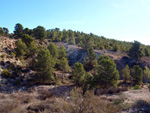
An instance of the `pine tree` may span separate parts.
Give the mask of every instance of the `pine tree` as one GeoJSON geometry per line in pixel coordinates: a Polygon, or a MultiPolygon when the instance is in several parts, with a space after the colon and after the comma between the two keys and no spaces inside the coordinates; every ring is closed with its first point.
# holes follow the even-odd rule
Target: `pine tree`
{"type": "Polygon", "coordinates": [[[17,57],[20,57],[25,55],[27,50],[27,47],[25,43],[20,39],[19,38],[17,42],[16,40],[16,48],[15,49],[17,57]]]}
{"type": "Polygon", "coordinates": [[[59,49],[58,52],[59,50],[58,55],[58,59],[60,59],[67,56],[67,53],[65,48],[63,47],[65,46],[61,46],[57,49],[59,49]]]}
{"type": "Polygon", "coordinates": [[[37,26],[37,27],[33,29],[34,35],[37,39],[44,40],[46,37],[47,39],[47,33],[44,27],[42,26],[37,26]]]}
{"type": "Polygon", "coordinates": [[[0,35],[4,36],[5,33],[3,29],[0,27],[0,35]]]}
{"type": "Polygon", "coordinates": [[[8,36],[9,35],[9,31],[8,28],[4,27],[3,26],[4,33],[5,31],[5,36],[8,36]]]}
{"type": "Polygon", "coordinates": [[[29,45],[32,41],[34,41],[33,37],[28,35],[29,34],[23,34],[21,37],[22,40],[28,47],[29,45]]]}
{"type": "Polygon", "coordinates": [[[77,62],[78,63],[75,63],[73,68],[72,75],[72,79],[76,84],[77,85],[81,86],[83,77],[85,75],[85,71],[83,65],[82,64],[77,62]]]}
{"type": "Polygon", "coordinates": [[[63,57],[64,58],[59,59],[57,63],[57,68],[62,71],[65,72],[70,72],[71,70],[70,65],[69,67],[67,58],[63,57]]]}
{"type": "Polygon", "coordinates": [[[41,48],[39,52],[38,53],[37,58],[33,60],[34,69],[36,72],[35,77],[37,82],[42,83],[49,83],[53,82],[54,78],[53,74],[52,72],[55,65],[55,63],[48,49],[41,48]]]}
{"type": "Polygon", "coordinates": [[[32,41],[27,48],[27,56],[32,57],[37,53],[37,47],[34,41],[32,41]]]}
{"type": "Polygon", "coordinates": [[[16,38],[21,38],[21,37],[23,34],[23,26],[19,23],[18,22],[15,26],[14,34],[16,38]]]}
{"type": "Polygon", "coordinates": [[[135,65],[133,68],[132,73],[132,77],[136,84],[141,84],[143,79],[143,72],[142,68],[138,65],[135,65]]]}
{"type": "Polygon", "coordinates": [[[97,54],[95,53],[93,48],[88,48],[87,53],[87,57],[85,61],[85,65],[84,63],[86,69],[89,70],[91,70],[94,66],[95,64],[96,66],[97,60],[97,54]]]}
{"type": "Polygon", "coordinates": [[[131,78],[130,74],[130,70],[128,65],[126,65],[126,66],[122,71],[122,75],[125,82],[126,84],[126,81],[130,79],[131,78]]]}
{"type": "Polygon", "coordinates": [[[134,42],[131,49],[129,51],[129,56],[137,58],[140,58],[140,51],[141,43],[137,41],[134,41],[134,42]]]}
{"type": "Polygon", "coordinates": [[[53,58],[57,59],[58,57],[58,51],[59,53],[57,46],[53,43],[51,42],[49,46],[47,47],[50,52],[50,54],[51,54],[53,58]]]}
{"type": "Polygon", "coordinates": [[[118,70],[116,69],[116,65],[113,59],[109,58],[108,56],[102,55],[101,55],[98,60],[98,64],[95,68],[96,73],[94,79],[95,77],[95,83],[96,81],[97,85],[101,85],[102,87],[106,87],[115,86],[117,83],[118,78],[119,80],[119,76],[120,78],[118,70]]]}

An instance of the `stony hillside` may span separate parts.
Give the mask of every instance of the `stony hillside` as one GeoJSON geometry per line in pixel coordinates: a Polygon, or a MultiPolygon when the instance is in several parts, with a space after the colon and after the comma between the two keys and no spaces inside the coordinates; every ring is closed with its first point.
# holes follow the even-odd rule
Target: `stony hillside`
{"type": "MultiPolygon", "coordinates": [[[[30,86],[30,78],[34,73],[35,72],[30,69],[22,68],[19,67],[24,65],[23,62],[18,59],[14,58],[11,52],[14,51],[15,45],[15,39],[11,39],[6,37],[0,37],[0,75],[2,71],[2,70],[9,67],[11,63],[12,64],[16,64],[17,68],[22,74],[14,79],[6,79],[0,76],[1,77],[0,82],[0,98],[2,98],[0,102],[0,106],[2,103],[2,106],[0,109],[0,111],[8,111],[4,109],[2,109],[8,107],[9,110],[16,108],[18,111],[23,110],[35,113],[35,112],[39,112],[41,110],[50,109],[49,107],[48,109],[47,101],[50,101],[56,104],[59,100],[59,104],[62,104],[62,101],[70,104],[69,100],[72,89],[74,89],[74,85],[69,83],[70,84],[52,85],[36,85],[30,86]],[[13,105],[7,103],[16,102],[17,103],[13,105]],[[22,82],[18,85],[17,86],[18,81],[17,80],[21,81],[22,82]],[[15,107],[19,105],[20,105],[21,109],[17,107],[15,107]],[[26,98],[22,99],[24,95],[26,98]],[[3,104],[3,100],[6,104],[3,104]],[[14,92],[16,93],[11,93],[14,92]]],[[[120,113],[138,112],[142,110],[149,111],[149,101],[150,103],[149,95],[150,93],[148,88],[147,85],[144,85],[138,90],[129,89],[127,92],[127,89],[119,91],[120,86],[116,89],[109,89],[105,91],[108,92],[115,92],[114,94],[102,94],[98,97],[99,101],[98,102],[104,101],[108,101],[122,107],[125,106],[126,109],[125,109],[120,113]],[[134,107],[135,108],[127,109],[133,105],[134,107]],[[138,104],[141,107],[137,107],[138,104]],[[118,90],[119,92],[118,94],[117,92],[118,90]]],[[[128,64],[131,68],[136,64],[140,65],[143,69],[146,66],[150,67],[150,58],[148,57],[144,57],[140,59],[132,58],[127,55],[127,53],[121,52],[116,52],[104,50],[94,50],[98,57],[99,56],[105,54],[114,59],[117,65],[118,70],[120,71],[128,64]]],[[[67,56],[69,61],[69,65],[72,67],[76,62],[80,62],[83,63],[86,58],[87,53],[86,50],[85,50],[78,46],[60,42],[58,42],[54,43],[58,46],[62,45],[66,48],[67,52],[67,56]]],[[[69,79],[70,73],[64,73],[56,71],[55,70],[54,74],[63,80],[65,76],[69,79]]],[[[45,46],[50,43],[47,41],[40,43],[36,43],[45,46]]],[[[146,77],[143,81],[147,81],[146,77]]],[[[16,72],[13,72],[13,74],[16,74],[16,72]]]]}
{"type": "MultiPolygon", "coordinates": [[[[122,69],[127,65],[129,65],[130,68],[133,68],[134,65],[139,65],[144,69],[145,66],[148,66],[150,69],[150,57],[143,57],[140,59],[129,57],[127,53],[123,52],[116,52],[104,50],[94,50],[97,55],[98,58],[100,55],[104,55],[104,54],[109,56],[110,57],[115,61],[117,65],[117,69],[121,72],[122,69]]],[[[84,63],[84,61],[86,58],[87,53],[86,50],[82,49],[82,48],[75,45],[71,45],[66,43],[58,42],[54,43],[58,46],[64,45],[63,46],[66,48],[69,62],[69,65],[72,66],[77,62],[84,63]]],[[[144,77],[144,82],[149,82],[145,79],[144,77]]],[[[121,78],[122,80],[122,75],[121,78]]]]}
{"type": "MultiPolygon", "coordinates": [[[[94,50],[97,55],[97,57],[104,54],[107,55],[113,59],[114,59],[117,65],[117,68],[120,72],[127,64],[131,68],[135,65],[139,65],[144,69],[145,66],[148,66],[150,69],[150,57],[142,57],[141,59],[133,58],[128,56],[127,53],[123,52],[116,52],[104,50],[94,50]]],[[[82,48],[75,45],[71,45],[66,43],[60,42],[55,42],[56,45],[59,46],[63,45],[66,48],[67,52],[67,56],[69,61],[69,65],[72,66],[77,62],[83,63],[86,58],[87,53],[86,50],[82,49],[82,48]]],[[[5,59],[1,57],[1,61],[5,61],[16,62],[19,66],[20,63],[21,62],[16,59],[12,59],[12,57],[10,55],[10,51],[14,51],[13,50],[15,47],[15,39],[11,39],[6,37],[0,37],[0,47],[1,53],[0,51],[0,56],[4,56],[2,55],[7,54],[7,57],[5,59]]],[[[44,46],[45,46],[49,44],[49,41],[44,41],[46,42],[38,43],[40,44],[44,46]]],[[[145,79],[144,81],[146,81],[145,79]]]]}

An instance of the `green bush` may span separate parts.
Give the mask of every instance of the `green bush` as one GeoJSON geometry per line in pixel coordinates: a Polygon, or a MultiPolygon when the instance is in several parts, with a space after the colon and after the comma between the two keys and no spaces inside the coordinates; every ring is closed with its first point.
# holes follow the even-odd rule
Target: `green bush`
{"type": "Polygon", "coordinates": [[[122,99],[115,99],[114,102],[115,105],[118,105],[123,104],[124,100],[122,99]]]}
{"type": "Polygon", "coordinates": [[[140,86],[138,85],[136,85],[132,88],[135,90],[141,89],[140,88],[140,86]]]}
{"type": "Polygon", "coordinates": [[[21,62],[23,66],[26,66],[26,61],[24,59],[20,59],[22,60],[19,62],[21,62]]]}
{"type": "Polygon", "coordinates": [[[4,69],[2,73],[2,76],[6,78],[11,78],[12,76],[10,72],[6,69],[4,69]]]}
{"type": "Polygon", "coordinates": [[[11,52],[11,56],[15,57],[17,55],[13,52],[11,52]]]}

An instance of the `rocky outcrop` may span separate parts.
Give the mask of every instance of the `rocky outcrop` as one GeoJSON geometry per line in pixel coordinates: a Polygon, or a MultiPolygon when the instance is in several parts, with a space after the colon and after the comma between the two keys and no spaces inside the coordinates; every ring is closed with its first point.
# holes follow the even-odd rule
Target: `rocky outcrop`
{"type": "Polygon", "coordinates": [[[0,48],[5,48],[14,49],[15,47],[15,41],[17,40],[13,39],[12,39],[5,37],[0,36],[0,48]]]}
{"type": "Polygon", "coordinates": [[[72,75],[69,73],[64,73],[57,71],[56,71],[52,73],[54,73],[54,77],[55,76],[61,79],[66,79],[70,76],[72,75]]]}
{"type": "MultiPolygon", "coordinates": [[[[75,45],[71,45],[66,43],[58,42],[55,43],[58,47],[62,45],[66,48],[68,60],[69,60],[69,65],[72,66],[77,62],[84,63],[85,58],[86,60],[87,53],[85,49],[82,49],[82,48],[75,45]]],[[[98,57],[102,54],[104,54],[104,51],[98,50],[100,51],[95,50],[96,54],[97,52],[97,57],[98,57]]]]}

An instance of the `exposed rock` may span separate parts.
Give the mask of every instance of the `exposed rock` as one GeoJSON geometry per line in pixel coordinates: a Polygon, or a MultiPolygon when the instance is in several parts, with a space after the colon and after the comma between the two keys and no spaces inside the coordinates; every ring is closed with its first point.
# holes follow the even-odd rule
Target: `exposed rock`
{"type": "MultiPolygon", "coordinates": [[[[141,68],[144,69],[146,65],[147,66],[150,68],[150,57],[144,57],[140,59],[134,58],[128,56],[127,53],[123,52],[118,52],[103,50],[94,50],[97,55],[98,58],[99,56],[104,54],[109,56],[110,58],[114,59],[115,62],[118,70],[119,70],[121,76],[120,79],[122,79],[123,78],[121,74],[122,69],[125,68],[126,65],[129,65],[130,68],[133,68],[134,65],[140,65],[141,68]]],[[[84,63],[84,61],[86,58],[87,53],[86,50],[82,49],[82,48],[75,45],[70,45],[66,43],[58,42],[54,43],[58,46],[64,45],[63,46],[66,48],[67,52],[68,59],[69,61],[69,65],[72,66],[77,62],[84,63]]],[[[145,76],[143,82],[147,82],[149,81],[145,76]]]]}
{"type": "Polygon", "coordinates": [[[15,41],[17,40],[8,38],[1,36],[0,37],[0,48],[5,48],[14,49],[15,47],[15,41]]]}
{"type": "Polygon", "coordinates": [[[68,73],[64,73],[57,71],[55,71],[54,74],[55,76],[61,79],[64,79],[69,77],[71,75],[68,73]]]}

